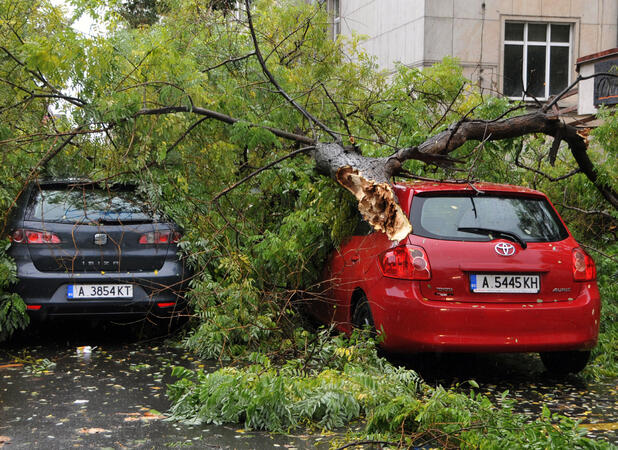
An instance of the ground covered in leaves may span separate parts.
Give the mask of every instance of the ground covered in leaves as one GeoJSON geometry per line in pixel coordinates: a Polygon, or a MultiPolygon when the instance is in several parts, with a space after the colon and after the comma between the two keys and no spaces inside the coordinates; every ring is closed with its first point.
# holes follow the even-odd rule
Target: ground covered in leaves
{"type": "Polygon", "coordinates": [[[250,433],[236,426],[190,426],[166,420],[166,412],[170,405],[165,393],[167,383],[171,381],[172,366],[200,369],[205,366],[164,338],[144,340],[139,337],[139,327],[81,326],[68,323],[71,331],[50,325],[41,330],[29,329],[30,336],[18,336],[0,349],[0,448],[156,448],[175,447],[269,449],[278,446],[304,448],[310,438],[313,442],[318,436],[271,436],[265,433],[250,433]]]}

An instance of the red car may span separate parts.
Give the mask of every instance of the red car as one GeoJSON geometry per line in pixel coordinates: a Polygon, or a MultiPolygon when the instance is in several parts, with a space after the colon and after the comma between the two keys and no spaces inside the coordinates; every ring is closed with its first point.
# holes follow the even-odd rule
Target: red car
{"type": "Polygon", "coordinates": [[[369,325],[384,334],[383,349],[396,352],[539,352],[547,369],[556,373],[578,372],[584,368],[598,337],[601,305],[594,261],[577,243],[544,193],[522,187],[484,183],[467,184],[418,182],[394,186],[401,207],[410,219],[414,231],[400,242],[389,241],[385,234],[371,231],[367,225],[345,241],[332,255],[325,269],[325,278],[328,282],[327,301],[311,301],[310,313],[323,323],[333,323],[342,332],[350,332],[353,326],[369,325]]]}

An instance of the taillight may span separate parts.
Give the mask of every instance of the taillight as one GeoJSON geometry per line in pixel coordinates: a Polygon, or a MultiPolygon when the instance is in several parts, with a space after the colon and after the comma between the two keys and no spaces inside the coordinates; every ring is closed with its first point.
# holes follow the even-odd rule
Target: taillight
{"type": "Polygon", "coordinates": [[[167,308],[175,306],[177,304],[174,302],[160,302],[156,304],[160,308],[167,308]]]}
{"type": "Polygon", "coordinates": [[[139,240],[139,244],[152,244],[159,245],[171,243],[175,244],[180,241],[181,235],[179,232],[166,231],[164,232],[152,232],[146,233],[140,236],[139,240]]]}
{"type": "Polygon", "coordinates": [[[580,248],[575,248],[572,252],[573,274],[574,281],[590,281],[596,279],[596,268],[593,260],[585,251],[580,248]]]}
{"type": "Polygon", "coordinates": [[[12,233],[11,238],[12,242],[17,243],[40,244],[55,244],[62,243],[60,239],[56,234],[48,232],[35,230],[29,230],[17,229],[12,233]]]}
{"type": "Polygon", "coordinates": [[[11,241],[15,243],[24,243],[25,241],[25,234],[23,230],[19,229],[13,232],[11,236],[11,241]]]}
{"type": "Polygon", "coordinates": [[[431,279],[431,271],[429,261],[425,251],[421,247],[409,245],[395,247],[385,252],[380,256],[379,260],[383,275],[388,277],[411,280],[427,280],[431,279]]]}

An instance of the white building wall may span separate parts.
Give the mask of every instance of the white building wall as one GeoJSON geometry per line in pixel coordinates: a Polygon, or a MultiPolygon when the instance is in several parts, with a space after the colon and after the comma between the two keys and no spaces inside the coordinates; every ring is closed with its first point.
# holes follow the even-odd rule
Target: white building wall
{"type": "Polygon", "coordinates": [[[425,0],[341,0],[341,33],[348,36],[354,33],[366,37],[361,47],[370,54],[376,56],[378,63],[382,68],[393,69],[397,62],[403,62],[408,64],[412,61],[422,61],[424,52],[424,14],[425,0]]]}
{"type": "Polygon", "coordinates": [[[618,0],[340,0],[341,12],[342,34],[350,36],[353,32],[367,37],[360,47],[370,54],[375,55],[380,66],[392,70],[397,62],[410,66],[419,67],[429,66],[449,55],[458,58],[464,69],[465,74],[489,89],[499,91],[502,85],[501,79],[504,23],[508,20],[551,22],[565,22],[573,25],[573,39],[571,52],[572,80],[576,76],[574,63],[578,57],[618,46],[618,0]]]}

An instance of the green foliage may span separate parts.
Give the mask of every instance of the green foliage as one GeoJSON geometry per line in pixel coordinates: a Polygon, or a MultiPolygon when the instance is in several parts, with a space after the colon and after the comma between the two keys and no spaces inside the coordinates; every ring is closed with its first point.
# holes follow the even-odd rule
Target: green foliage
{"type": "MultiPolygon", "coordinates": [[[[269,358],[261,354],[253,354],[250,358],[252,364],[242,368],[224,368],[212,373],[193,372],[183,368],[175,368],[173,374],[181,379],[169,387],[169,395],[173,402],[172,413],[174,418],[209,423],[243,423],[249,429],[261,429],[275,431],[285,431],[301,426],[314,426],[327,429],[338,428],[361,416],[362,412],[374,407],[392,397],[405,395],[412,396],[418,391],[420,380],[414,372],[395,368],[376,356],[374,345],[354,336],[352,342],[340,337],[331,340],[324,331],[319,337],[319,351],[315,353],[312,360],[300,359],[290,359],[280,367],[274,367],[269,358]]],[[[311,338],[306,333],[299,338],[311,338]]]]}
{"type": "MultiPolygon", "coordinates": [[[[329,339],[322,334],[317,341],[316,360],[311,363],[305,359],[291,359],[278,368],[263,354],[252,354],[250,365],[239,368],[229,367],[208,373],[177,367],[172,372],[179,380],[169,386],[168,394],[173,402],[171,417],[193,423],[241,423],[248,429],[288,432],[301,426],[332,430],[347,426],[352,420],[363,419],[366,423],[364,432],[347,435],[347,441],[373,439],[392,442],[398,446],[426,446],[474,448],[610,448],[609,444],[589,440],[573,420],[544,409],[542,416],[533,421],[512,411],[514,402],[504,394],[499,408],[487,398],[471,389],[468,395],[459,388],[447,390],[441,387],[433,388],[423,383],[415,372],[395,367],[377,356],[373,343],[355,334],[350,341],[340,337],[329,339]]],[[[344,444],[337,439],[333,443],[344,444]]]]}
{"type": "Polygon", "coordinates": [[[136,28],[140,26],[153,25],[162,13],[167,11],[167,6],[164,0],[125,0],[117,7],[117,11],[128,24],[132,28],[136,28]]]}
{"type": "MultiPolygon", "coordinates": [[[[598,344],[586,369],[586,374],[595,378],[617,379],[618,375],[618,285],[618,261],[605,258],[597,258],[597,272],[602,301],[602,309],[601,326],[598,344]]],[[[618,255],[618,244],[614,244],[606,249],[610,254],[618,255]]]]}
{"type": "Polygon", "coordinates": [[[29,324],[29,318],[26,311],[26,305],[18,295],[9,291],[10,285],[16,281],[16,267],[14,262],[5,254],[10,245],[9,240],[4,240],[0,242],[0,342],[9,338],[13,333],[19,329],[23,329],[29,324]]]}

